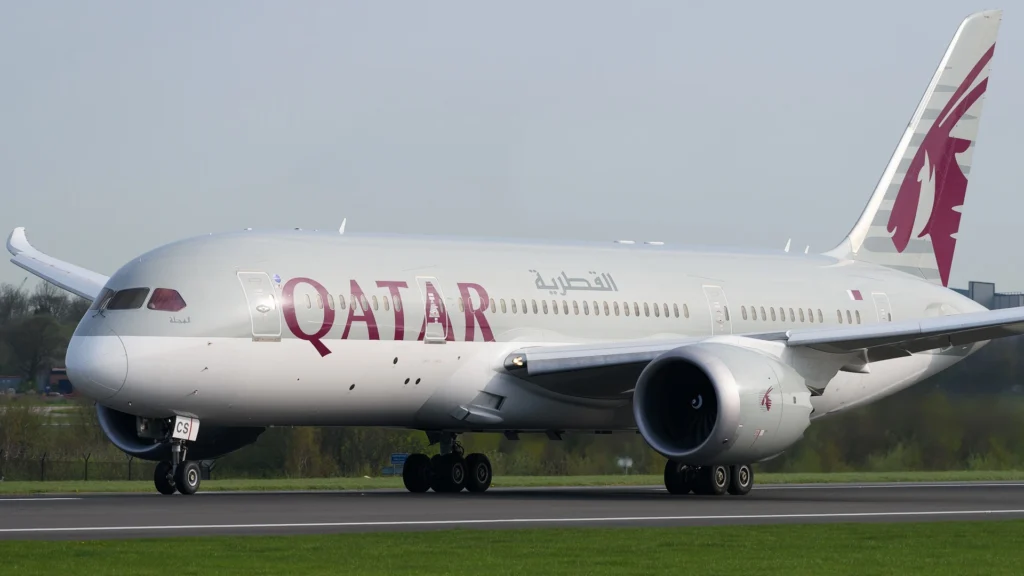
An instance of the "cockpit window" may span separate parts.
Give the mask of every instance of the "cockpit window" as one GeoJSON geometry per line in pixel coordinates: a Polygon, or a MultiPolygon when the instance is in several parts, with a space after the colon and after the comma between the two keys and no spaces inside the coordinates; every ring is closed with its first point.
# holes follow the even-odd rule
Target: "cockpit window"
{"type": "Polygon", "coordinates": [[[175,312],[182,310],[187,304],[176,290],[163,288],[155,289],[147,307],[152,310],[175,312]]]}
{"type": "Polygon", "coordinates": [[[91,310],[97,310],[104,306],[110,299],[114,292],[113,290],[108,288],[104,288],[100,295],[95,299],[90,307],[91,310]]]}
{"type": "Polygon", "coordinates": [[[117,291],[110,299],[106,307],[107,310],[124,310],[141,308],[146,299],[146,297],[149,293],[149,288],[130,288],[117,291]]]}

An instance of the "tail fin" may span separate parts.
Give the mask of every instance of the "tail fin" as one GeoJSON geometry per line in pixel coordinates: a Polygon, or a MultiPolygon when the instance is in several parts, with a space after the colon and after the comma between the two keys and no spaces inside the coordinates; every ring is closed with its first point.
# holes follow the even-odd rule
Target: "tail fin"
{"type": "Polygon", "coordinates": [[[1002,14],[999,9],[971,14],[959,26],[875,189],[867,206],[847,238],[828,255],[870,262],[901,270],[947,286],[954,252],[990,67],[1002,14]]]}

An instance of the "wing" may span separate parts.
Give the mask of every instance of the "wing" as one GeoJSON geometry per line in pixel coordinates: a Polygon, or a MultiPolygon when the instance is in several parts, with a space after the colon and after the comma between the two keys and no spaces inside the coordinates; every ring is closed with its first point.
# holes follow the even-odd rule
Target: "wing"
{"type": "Polygon", "coordinates": [[[7,249],[12,255],[11,262],[39,277],[59,287],[91,301],[97,297],[108,280],[108,277],[57,259],[42,253],[29,243],[23,227],[18,227],[12,231],[7,241],[7,249]]]}
{"type": "MultiPolygon", "coordinates": [[[[861,373],[868,364],[924,351],[964,345],[1010,336],[1024,334],[1024,308],[1011,308],[897,322],[844,327],[799,329],[779,332],[742,335],[748,338],[782,342],[786,347],[836,355],[838,368],[861,373]]],[[[628,398],[639,375],[648,362],[667,350],[705,340],[700,338],[669,340],[642,340],[588,344],[542,346],[517,349],[505,358],[504,367],[507,372],[553,392],[575,397],[601,399],[628,398]]]]}

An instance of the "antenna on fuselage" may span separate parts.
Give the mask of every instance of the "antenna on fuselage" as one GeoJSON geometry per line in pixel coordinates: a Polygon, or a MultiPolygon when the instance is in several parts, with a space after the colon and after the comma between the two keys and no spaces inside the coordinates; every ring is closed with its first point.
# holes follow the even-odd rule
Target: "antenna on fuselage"
{"type": "Polygon", "coordinates": [[[786,240],[788,241],[787,242],[784,249],[784,252],[789,252],[791,245],[791,238],[786,240]]]}
{"type": "Polygon", "coordinates": [[[344,234],[345,226],[346,226],[347,218],[343,218],[343,220],[339,228],[339,234],[342,235],[344,234]]]}

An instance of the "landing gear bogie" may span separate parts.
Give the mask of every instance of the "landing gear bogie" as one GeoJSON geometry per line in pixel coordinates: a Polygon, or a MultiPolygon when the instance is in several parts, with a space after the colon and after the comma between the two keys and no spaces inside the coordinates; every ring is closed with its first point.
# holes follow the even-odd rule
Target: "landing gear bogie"
{"type": "Polygon", "coordinates": [[[665,468],[664,477],[665,486],[670,494],[679,495],[685,495],[691,493],[698,495],[718,496],[726,494],[737,495],[745,495],[749,493],[753,485],[753,471],[749,465],[728,466],[720,465],[694,466],[668,461],[665,468]]]}

